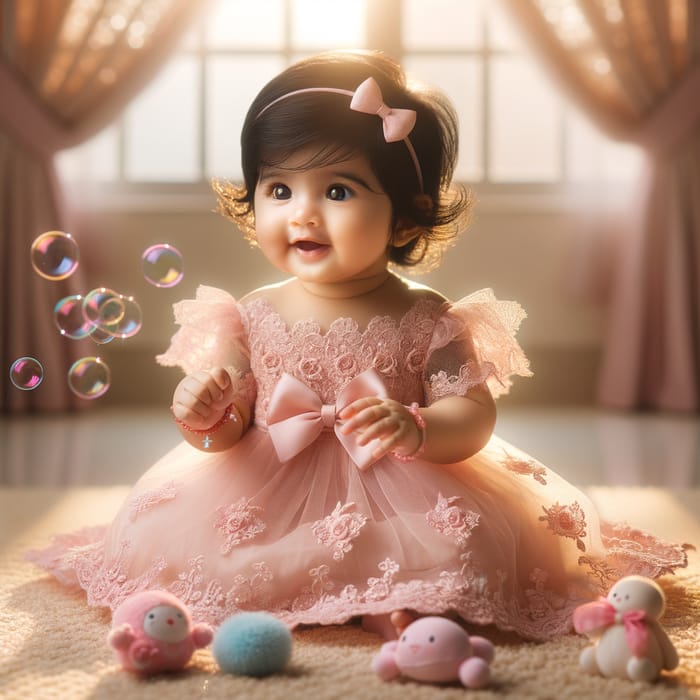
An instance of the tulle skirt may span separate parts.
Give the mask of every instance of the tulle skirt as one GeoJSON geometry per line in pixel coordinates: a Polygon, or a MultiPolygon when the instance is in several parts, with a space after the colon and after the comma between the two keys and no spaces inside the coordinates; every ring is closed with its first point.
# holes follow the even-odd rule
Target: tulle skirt
{"type": "Polygon", "coordinates": [[[530,638],[544,639],[570,631],[573,608],[606,590],[618,577],[632,573],[655,577],[687,563],[684,549],[627,527],[601,523],[588,497],[542,464],[495,436],[475,457],[451,465],[437,465],[418,459],[404,463],[388,456],[360,471],[331,432],[325,432],[292,460],[281,464],[265,429],[253,426],[239,444],[224,453],[204,453],[182,442],[141,477],[110,526],[57,537],[50,547],[32,557],[64,582],[86,589],[89,604],[116,607],[133,591],[163,587],[178,596],[191,609],[194,619],[217,625],[234,612],[266,609],[291,625],[343,623],[353,617],[409,609],[422,614],[455,613],[474,625],[492,623],[530,638]]]}

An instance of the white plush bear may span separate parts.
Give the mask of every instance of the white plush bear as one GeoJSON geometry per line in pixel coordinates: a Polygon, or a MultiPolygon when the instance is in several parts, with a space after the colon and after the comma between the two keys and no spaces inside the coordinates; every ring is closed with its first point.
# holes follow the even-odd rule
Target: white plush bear
{"type": "Polygon", "coordinates": [[[651,681],[656,679],[662,670],[673,670],[678,664],[678,655],[672,643],[658,621],[665,609],[665,597],[661,588],[651,579],[639,576],[628,576],[618,581],[610,590],[607,597],[581,606],[574,611],[573,621],[575,630],[594,640],[594,644],[585,648],[580,655],[580,666],[586,672],[607,677],[627,678],[637,681],[651,681]]]}

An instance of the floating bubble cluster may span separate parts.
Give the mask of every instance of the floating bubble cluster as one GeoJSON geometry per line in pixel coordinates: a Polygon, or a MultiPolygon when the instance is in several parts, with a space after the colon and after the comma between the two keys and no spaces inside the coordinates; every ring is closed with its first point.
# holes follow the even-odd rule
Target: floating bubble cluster
{"type": "MultiPolygon", "coordinates": [[[[143,326],[141,306],[133,296],[121,294],[107,287],[97,287],[85,294],[73,294],[62,298],[55,305],[53,311],[55,325],[62,336],[74,340],[82,340],[88,337],[98,345],[103,345],[117,339],[133,338],[143,326]]],[[[66,279],[76,270],[79,260],[79,246],[70,234],[60,231],[48,231],[38,236],[32,244],[30,253],[31,263],[36,273],[46,280],[56,281],[66,279]]],[[[163,243],[151,246],[142,253],[142,268],[145,280],[151,285],[161,288],[171,288],[183,279],[183,258],[179,251],[171,244],[163,243]]],[[[68,385],[75,394],[85,399],[95,399],[105,394],[111,386],[111,371],[102,358],[89,356],[78,359],[68,370],[68,385]]],[[[25,356],[15,360],[10,369],[10,380],[16,388],[27,391],[37,388],[43,381],[44,369],[40,361],[33,357],[25,356]]]]}

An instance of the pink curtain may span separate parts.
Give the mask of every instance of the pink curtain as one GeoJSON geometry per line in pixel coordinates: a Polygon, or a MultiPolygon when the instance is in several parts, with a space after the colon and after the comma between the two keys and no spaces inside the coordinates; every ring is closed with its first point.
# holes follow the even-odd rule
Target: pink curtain
{"type": "Polygon", "coordinates": [[[93,342],[64,340],[53,323],[53,306],[59,299],[71,293],[83,293],[79,271],[62,282],[44,280],[33,271],[30,261],[30,245],[39,234],[51,230],[69,231],[70,227],[53,163],[56,152],[83,142],[109,124],[156,73],[196,15],[205,9],[207,2],[179,0],[5,0],[0,17],[1,50],[0,55],[0,287],[3,302],[0,311],[0,368],[4,374],[0,387],[0,410],[11,412],[65,410],[82,404],[67,387],[66,376],[72,361],[85,354],[96,354],[93,342]],[[8,373],[13,360],[23,356],[34,356],[44,367],[44,382],[34,391],[20,391],[9,382],[8,373]]]}
{"type": "Polygon", "coordinates": [[[600,402],[613,407],[697,411],[700,407],[700,3],[695,0],[503,0],[537,53],[564,92],[610,137],[642,145],[647,155],[642,194],[635,212],[631,212],[614,262],[608,333],[604,350],[599,389],[600,402]]]}

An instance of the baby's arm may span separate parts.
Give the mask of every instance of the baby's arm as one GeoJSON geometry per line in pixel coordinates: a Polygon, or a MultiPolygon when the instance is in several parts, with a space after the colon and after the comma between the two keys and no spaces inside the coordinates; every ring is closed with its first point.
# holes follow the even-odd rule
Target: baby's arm
{"type": "MultiPolygon", "coordinates": [[[[496,418],[495,402],[484,384],[473,388],[463,396],[447,396],[424,408],[419,408],[419,413],[425,423],[425,438],[422,456],[427,460],[438,463],[451,463],[470,457],[486,445],[493,431],[496,418]]],[[[377,458],[393,450],[400,454],[410,455],[419,450],[423,441],[420,427],[407,407],[393,400],[373,397],[356,400],[340,414],[341,420],[346,421],[341,429],[346,435],[356,431],[358,444],[363,445],[376,437],[382,441],[374,455],[377,458]]]]}
{"type": "Polygon", "coordinates": [[[247,429],[250,421],[250,407],[236,390],[236,386],[227,370],[221,367],[205,370],[200,370],[186,376],[178,384],[173,394],[172,410],[182,437],[194,447],[211,452],[229,449],[238,442],[247,429]],[[224,417],[224,412],[231,403],[230,414],[232,418],[224,421],[222,425],[212,430],[205,445],[203,432],[214,426],[224,417]]]}

